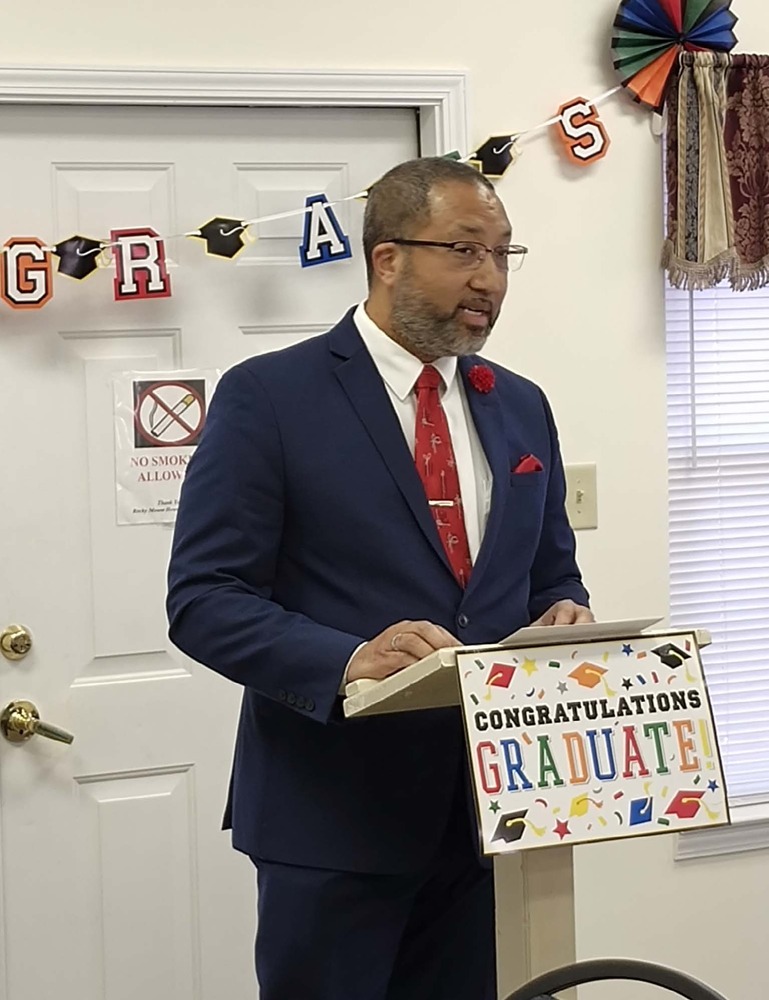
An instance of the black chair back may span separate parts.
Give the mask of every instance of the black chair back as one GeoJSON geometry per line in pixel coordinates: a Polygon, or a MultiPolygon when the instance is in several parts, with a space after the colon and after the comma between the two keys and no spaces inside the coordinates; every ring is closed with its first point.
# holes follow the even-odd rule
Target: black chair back
{"type": "Polygon", "coordinates": [[[651,963],[627,959],[598,959],[571,964],[541,975],[507,996],[506,1000],[547,1000],[563,990],[599,981],[614,980],[635,981],[664,988],[686,1000],[727,1000],[720,993],[683,973],[651,963]]]}

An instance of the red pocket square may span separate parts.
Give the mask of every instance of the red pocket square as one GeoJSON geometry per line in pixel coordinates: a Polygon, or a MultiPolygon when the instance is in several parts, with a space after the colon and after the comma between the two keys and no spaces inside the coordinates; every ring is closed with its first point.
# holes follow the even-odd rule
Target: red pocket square
{"type": "Polygon", "coordinates": [[[513,470],[513,474],[523,474],[543,471],[543,466],[540,460],[535,456],[531,454],[527,454],[521,458],[520,462],[513,470]]]}

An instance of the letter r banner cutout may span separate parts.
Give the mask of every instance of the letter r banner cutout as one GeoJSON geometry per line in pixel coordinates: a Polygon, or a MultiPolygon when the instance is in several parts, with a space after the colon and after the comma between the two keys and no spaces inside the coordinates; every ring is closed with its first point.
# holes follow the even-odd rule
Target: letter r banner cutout
{"type": "Polygon", "coordinates": [[[153,374],[123,373],[114,378],[117,524],[130,524],[174,522],[177,510],[181,486],[189,459],[199,441],[205,422],[209,402],[219,376],[217,371],[182,371],[153,374]]]}
{"type": "Polygon", "coordinates": [[[672,832],[729,824],[728,801],[709,698],[694,633],[677,632],[672,634],[491,651],[458,653],[457,663],[483,852],[490,855],[558,844],[573,844],[672,832]]]}

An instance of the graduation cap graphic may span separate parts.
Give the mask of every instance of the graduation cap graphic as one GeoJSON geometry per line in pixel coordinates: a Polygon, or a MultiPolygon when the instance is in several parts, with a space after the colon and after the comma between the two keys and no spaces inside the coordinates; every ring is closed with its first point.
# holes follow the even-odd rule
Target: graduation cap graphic
{"type": "Polygon", "coordinates": [[[513,151],[514,141],[510,135],[491,137],[469,155],[468,162],[475,167],[488,178],[496,179],[501,178],[507,169],[514,161],[515,155],[513,151]]]}
{"type": "Polygon", "coordinates": [[[508,688],[512,680],[517,667],[505,664],[495,663],[491,666],[486,683],[489,686],[494,686],[508,688]]]}
{"type": "Polygon", "coordinates": [[[84,279],[98,269],[98,259],[102,246],[101,241],[75,235],[55,245],[53,249],[54,255],[59,256],[58,273],[80,280],[84,279]]]}
{"type": "Polygon", "coordinates": [[[590,662],[583,662],[576,667],[568,676],[576,680],[579,686],[587,688],[593,688],[599,684],[603,676],[607,671],[606,669],[590,662]]]}
{"type": "Polygon", "coordinates": [[[652,821],[653,813],[653,797],[644,797],[630,801],[629,824],[631,826],[644,824],[652,821]]]}
{"type": "Polygon", "coordinates": [[[525,820],[528,810],[525,809],[503,814],[499,819],[497,827],[492,838],[492,842],[499,840],[509,843],[514,843],[521,839],[525,831],[525,820]]]}
{"type": "Polygon", "coordinates": [[[245,229],[241,220],[222,217],[215,217],[210,220],[200,227],[198,234],[192,234],[194,238],[204,239],[206,246],[206,252],[210,255],[229,259],[233,259],[245,246],[245,229]]]}
{"type": "Polygon", "coordinates": [[[676,793],[666,810],[666,814],[674,815],[681,819],[692,819],[696,817],[699,811],[704,791],[688,790],[683,790],[676,793]]]}
{"type": "Polygon", "coordinates": [[[651,650],[654,654],[658,656],[662,663],[672,668],[679,667],[686,660],[690,658],[690,654],[673,643],[665,643],[651,650]]]}

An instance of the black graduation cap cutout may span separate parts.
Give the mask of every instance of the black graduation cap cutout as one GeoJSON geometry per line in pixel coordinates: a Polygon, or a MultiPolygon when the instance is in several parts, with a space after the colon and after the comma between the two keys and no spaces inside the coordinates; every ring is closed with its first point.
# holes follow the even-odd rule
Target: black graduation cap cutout
{"type": "Polygon", "coordinates": [[[507,136],[492,136],[468,156],[468,162],[475,167],[488,178],[496,179],[501,178],[508,167],[514,162],[515,156],[514,148],[515,144],[514,137],[507,136]]]}
{"type": "Polygon", "coordinates": [[[491,841],[503,840],[506,843],[513,843],[521,839],[525,831],[525,820],[528,810],[524,809],[509,813],[503,814],[499,819],[497,827],[491,841]]]}
{"type": "Polygon", "coordinates": [[[672,668],[678,668],[685,660],[690,658],[690,654],[679,647],[672,643],[666,643],[652,649],[652,653],[658,656],[662,663],[672,668]]]}
{"type": "Polygon", "coordinates": [[[76,235],[56,244],[53,249],[53,253],[59,257],[58,272],[78,280],[84,279],[98,269],[98,259],[102,246],[100,241],[76,235]]]}
{"type": "Polygon", "coordinates": [[[232,259],[245,247],[245,228],[241,220],[221,217],[211,219],[199,228],[199,232],[191,236],[202,239],[206,242],[206,252],[213,256],[232,259]]]}

